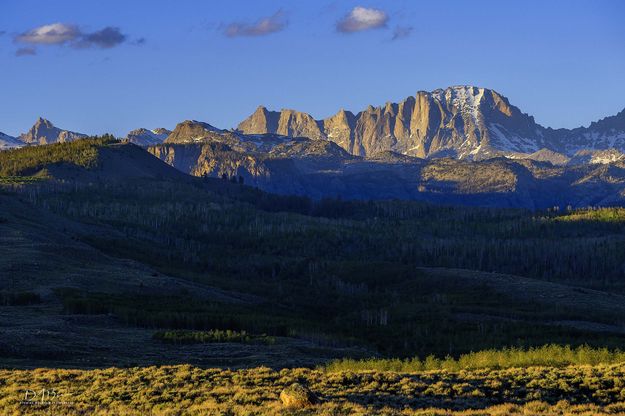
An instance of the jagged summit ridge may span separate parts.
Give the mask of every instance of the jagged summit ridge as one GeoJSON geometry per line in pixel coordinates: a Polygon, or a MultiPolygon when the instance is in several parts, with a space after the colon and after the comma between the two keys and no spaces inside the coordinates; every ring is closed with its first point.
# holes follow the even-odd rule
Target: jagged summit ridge
{"type": "Polygon", "coordinates": [[[322,131],[320,123],[316,121],[309,114],[290,109],[283,109],[279,112],[267,110],[264,106],[259,106],[251,116],[240,124],[237,130],[241,131],[246,134],[276,134],[293,137],[307,137],[313,139],[325,139],[326,137],[322,131]]]}
{"type": "MultiPolygon", "coordinates": [[[[332,142],[349,154],[369,158],[387,152],[405,156],[423,158],[450,157],[458,159],[479,160],[502,156],[515,159],[531,159],[563,165],[573,158],[577,161],[585,160],[609,163],[616,158],[599,154],[594,157],[576,157],[580,151],[600,152],[612,149],[625,154],[625,110],[584,127],[572,129],[555,129],[542,127],[532,117],[510,103],[506,97],[492,89],[467,85],[459,85],[427,92],[421,91],[396,103],[391,102],[375,107],[371,105],[356,113],[342,109],[332,116],[319,120],[306,113],[291,109],[272,111],[263,106],[258,106],[250,117],[242,121],[235,130],[223,130],[201,121],[189,120],[179,123],[173,131],[161,128],[152,130],[144,129],[133,130],[127,136],[128,140],[142,146],[150,146],[162,143],[203,143],[210,140],[251,149],[267,151],[291,138],[305,138],[332,142]]],[[[0,148],[67,141],[86,136],[79,133],[59,129],[46,119],[40,117],[33,127],[17,139],[6,135],[0,135],[0,148]]]]}
{"type": "Polygon", "coordinates": [[[461,158],[487,156],[499,149],[492,149],[491,141],[508,151],[537,151],[540,147],[531,140],[528,133],[535,133],[532,129],[533,119],[511,105],[506,98],[492,90],[469,86],[455,86],[430,92],[420,91],[398,103],[389,102],[379,107],[370,106],[355,115],[344,110],[323,120],[315,120],[308,114],[292,110],[270,111],[261,106],[236,128],[243,133],[274,133],[292,136],[301,136],[331,140],[354,155],[367,156],[383,151],[391,151],[411,156],[426,157],[447,151],[461,158]],[[513,135],[509,133],[510,127],[516,127],[513,135]]]}
{"type": "Polygon", "coordinates": [[[506,97],[489,88],[461,85],[431,91],[418,91],[415,95],[397,103],[388,102],[384,106],[374,107],[370,105],[364,110],[355,114],[341,110],[335,115],[322,120],[316,120],[308,114],[292,110],[270,111],[261,106],[248,118],[238,125],[237,130],[243,133],[274,133],[292,136],[301,136],[332,141],[353,155],[370,156],[380,152],[390,151],[409,156],[426,157],[448,156],[463,159],[485,159],[490,157],[528,155],[544,149],[571,157],[578,151],[590,147],[597,150],[615,148],[625,152],[625,112],[599,121],[586,128],[553,130],[537,124],[533,118],[512,105],[506,97]]]}
{"type": "Polygon", "coordinates": [[[24,133],[19,136],[20,141],[27,144],[46,144],[71,141],[85,137],[87,135],[57,128],[49,120],[39,117],[35,123],[28,132],[24,133]]]}

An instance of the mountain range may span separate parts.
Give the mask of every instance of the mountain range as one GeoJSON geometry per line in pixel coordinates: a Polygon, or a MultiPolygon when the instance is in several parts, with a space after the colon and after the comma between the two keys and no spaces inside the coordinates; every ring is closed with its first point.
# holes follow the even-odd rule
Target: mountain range
{"type": "Polygon", "coordinates": [[[369,107],[356,114],[343,110],[326,119],[316,120],[308,114],[292,110],[270,111],[261,106],[249,117],[238,125],[237,130],[246,134],[274,133],[292,137],[301,136],[332,141],[351,154],[359,156],[371,156],[381,151],[391,151],[420,158],[445,157],[477,160],[500,156],[515,158],[530,157],[533,153],[548,150],[571,158],[580,150],[601,150],[614,149],[625,152],[625,110],[614,116],[605,118],[586,127],[571,129],[554,129],[544,127],[536,123],[533,117],[523,113],[505,97],[490,89],[467,86],[456,86],[429,92],[420,91],[415,95],[397,103],[387,103],[382,107],[369,107]]]}
{"type": "MultiPolygon", "coordinates": [[[[356,114],[343,110],[328,118],[317,120],[307,113],[289,109],[271,111],[261,105],[232,132],[244,135],[274,135],[331,141],[351,155],[365,157],[374,157],[377,153],[390,151],[395,153],[422,158],[451,157],[457,159],[480,160],[502,156],[514,159],[529,159],[552,162],[557,165],[566,164],[572,159],[574,163],[606,163],[621,158],[625,148],[625,109],[617,114],[575,129],[555,129],[541,126],[531,117],[512,105],[506,97],[493,90],[471,86],[455,86],[430,92],[420,91],[398,103],[389,102],[379,107],[370,106],[356,114]],[[589,152],[601,152],[594,157],[589,152]],[[607,157],[604,151],[610,151],[611,155],[607,157]]],[[[165,142],[202,141],[206,132],[217,133],[225,131],[199,121],[194,131],[186,121],[182,132],[179,128],[174,134],[165,128],[150,130],[142,128],[129,132],[125,139],[141,146],[150,146],[165,142]]],[[[70,141],[85,135],[57,128],[50,121],[40,118],[30,130],[16,138],[0,133],[0,148],[9,148],[27,144],[41,144],[70,141]]]]}
{"type": "MultiPolygon", "coordinates": [[[[129,132],[125,140],[144,148],[150,153],[180,171],[193,176],[238,178],[248,184],[273,193],[303,195],[319,198],[337,196],[353,199],[396,199],[423,200],[437,203],[536,208],[559,206],[619,205],[625,202],[625,111],[577,129],[552,129],[541,126],[497,92],[483,88],[462,86],[420,93],[399,103],[388,103],[383,107],[370,107],[356,114],[343,110],[325,120],[316,120],[308,114],[292,110],[270,111],[261,106],[235,129],[224,130],[201,121],[187,120],[180,123],[172,131],[162,128],[151,130],[142,128],[129,132]]],[[[54,127],[48,120],[40,118],[28,132],[16,138],[0,135],[1,148],[71,141],[85,135],[54,127]]]]}

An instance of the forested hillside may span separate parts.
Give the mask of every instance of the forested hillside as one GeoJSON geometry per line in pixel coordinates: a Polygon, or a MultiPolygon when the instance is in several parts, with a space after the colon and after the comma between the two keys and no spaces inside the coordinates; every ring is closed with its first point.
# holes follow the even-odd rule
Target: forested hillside
{"type": "MultiPolygon", "coordinates": [[[[363,347],[374,354],[403,357],[456,355],[484,348],[541,345],[548,343],[623,347],[625,339],[621,325],[625,314],[625,210],[619,208],[534,211],[443,206],[403,201],[356,201],[272,195],[244,185],[236,178],[214,179],[170,176],[172,169],[133,145],[115,145],[118,171],[133,172],[124,164],[141,162],[142,174],[114,182],[81,180],[95,172],[108,172],[101,166],[87,166],[74,177],[13,186],[8,198],[18,198],[36,209],[75,224],[64,226],[61,232],[71,229],[70,237],[115,258],[130,259],[183,282],[246,296],[247,302],[206,301],[189,291],[165,292],[136,286],[134,290],[112,291],[96,285],[56,284],[49,286],[65,314],[113,317],[122,325],[153,330],[209,331],[204,334],[177,332],[176,339],[211,339],[210,330],[245,332],[251,336],[309,340],[321,346],[363,347]],[[159,168],[159,174],[148,174],[153,167],[159,168]]],[[[83,149],[75,142],[66,148],[72,161],[83,149]]],[[[28,164],[47,166],[49,155],[28,164]]],[[[98,144],[98,155],[105,155],[108,144],[98,144]]],[[[151,342],[162,343],[164,338],[156,336],[151,342]]]]}

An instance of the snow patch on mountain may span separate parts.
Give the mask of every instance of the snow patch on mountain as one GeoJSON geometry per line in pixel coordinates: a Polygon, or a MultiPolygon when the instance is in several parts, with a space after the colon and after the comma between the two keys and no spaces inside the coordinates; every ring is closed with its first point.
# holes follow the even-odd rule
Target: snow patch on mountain
{"type": "Polygon", "coordinates": [[[491,123],[489,126],[489,131],[491,134],[491,146],[502,152],[517,152],[530,153],[538,151],[539,148],[535,140],[520,136],[514,133],[509,132],[504,126],[496,123],[491,123]]]}
{"type": "Polygon", "coordinates": [[[477,125],[481,120],[480,104],[484,95],[485,89],[471,86],[456,86],[445,89],[438,89],[432,92],[432,97],[444,104],[449,103],[464,115],[472,118],[474,124],[477,125]]]}
{"type": "Polygon", "coordinates": [[[163,128],[159,128],[150,130],[143,128],[130,131],[126,137],[126,139],[130,142],[140,146],[149,146],[163,143],[164,141],[169,135],[172,132],[163,128]]]}
{"type": "Polygon", "coordinates": [[[573,156],[569,162],[569,165],[598,164],[608,164],[625,160],[625,154],[616,149],[600,150],[593,150],[585,149],[579,151],[573,156]]]}

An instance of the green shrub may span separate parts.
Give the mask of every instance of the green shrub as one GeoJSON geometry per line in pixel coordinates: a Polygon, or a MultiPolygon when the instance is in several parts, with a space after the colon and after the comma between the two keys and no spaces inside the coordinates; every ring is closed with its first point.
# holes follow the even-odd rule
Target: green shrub
{"type": "Polygon", "coordinates": [[[273,343],[273,338],[265,335],[258,335],[252,336],[245,331],[225,330],[213,329],[215,330],[203,331],[173,330],[171,331],[159,331],[154,333],[153,339],[169,343],[180,344],[207,343],[251,343],[255,342],[264,343],[273,343]]]}
{"type": "Polygon", "coordinates": [[[402,360],[398,359],[379,359],[375,358],[362,360],[344,359],[331,362],[322,368],[329,372],[348,371],[380,371],[413,372],[428,370],[469,370],[485,368],[522,368],[538,366],[551,367],[562,367],[572,365],[591,365],[625,363],[625,352],[620,350],[609,350],[605,348],[593,348],[585,345],[574,348],[568,346],[546,345],[539,347],[526,349],[516,348],[492,349],[464,354],[457,359],[449,357],[439,359],[433,356],[429,356],[424,360],[416,358],[402,360]]]}

